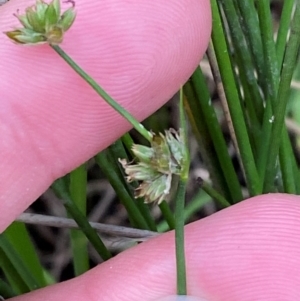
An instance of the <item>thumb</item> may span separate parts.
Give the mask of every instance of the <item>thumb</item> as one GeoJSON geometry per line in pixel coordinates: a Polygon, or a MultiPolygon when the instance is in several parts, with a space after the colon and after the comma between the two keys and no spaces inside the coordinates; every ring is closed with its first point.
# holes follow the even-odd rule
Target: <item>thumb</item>
{"type": "MultiPolygon", "coordinates": [[[[0,78],[2,85],[0,93],[1,104],[0,151],[3,158],[0,163],[1,172],[0,177],[0,232],[57,178],[65,174],[103,149],[125,132],[130,129],[130,125],[102,101],[90,87],[46,45],[35,47],[19,47],[10,42],[6,36],[0,34],[0,78]]],[[[62,48],[114,98],[137,118],[141,120],[151,114],[167,101],[189,77],[199,62],[207,46],[211,27],[211,18],[208,0],[152,1],[120,0],[84,1],[76,0],[77,20],[66,35],[62,48]]],[[[0,8],[0,33],[18,25],[13,15],[18,9],[23,12],[26,7],[31,4],[31,0],[9,1],[0,8]]]]}
{"type": "MultiPolygon", "coordinates": [[[[299,288],[300,274],[299,248],[300,240],[300,200],[299,196],[280,194],[270,194],[249,199],[197,222],[188,225],[185,230],[185,248],[187,271],[188,294],[211,301],[252,301],[256,300],[271,301],[283,301],[300,300],[300,292],[299,288]]],[[[176,291],[176,273],[174,239],[174,232],[169,232],[139,245],[126,251],[75,279],[36,291],[12,300],[17,301],[95,300],[108,301],[153,301],[168,295],[174,295],[176,291]]]]}

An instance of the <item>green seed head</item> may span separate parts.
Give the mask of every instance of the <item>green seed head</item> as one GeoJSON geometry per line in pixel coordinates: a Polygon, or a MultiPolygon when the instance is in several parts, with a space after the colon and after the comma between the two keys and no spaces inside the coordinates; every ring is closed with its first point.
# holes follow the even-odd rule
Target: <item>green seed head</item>
{"type": "Polygon", "coordinates": [[[74,5],[61,15],[61,11],[60,0],[52,0],[49,4],[41,0],[37,0],[35,5],[29,7],[25,10],[25,14],[21,15],[16,14],[16,16],[23,27],[21,28],[17,28],[12,31],[5,32],[6,35],[15,42],[19,44],[26,44],[28,45],[46,43],[53,45],[59,44],[63,41],[64,33],[70,28],[74,21],[76,16],[74,5]]]}

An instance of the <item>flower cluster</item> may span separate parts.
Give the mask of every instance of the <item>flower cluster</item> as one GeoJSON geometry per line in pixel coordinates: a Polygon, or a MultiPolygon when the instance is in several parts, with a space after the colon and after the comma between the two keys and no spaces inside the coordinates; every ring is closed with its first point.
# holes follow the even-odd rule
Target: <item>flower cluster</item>
{"type": "Polygon", "coordinates": [[[119,160],[123,167],[127,176],[127,182],[138,181],[141,183],[135,191],[135,198],[144,197],[146,203],[155,202],[159,204],[168,196],[170,192],[173,175],[181,175],[182,172],[185,165],[185,154],[186,150],[183,137],[183,133],[180,131],[178,132],[173,129],[170,129],[163,134],[153,135],[150,147],[139,145],[133,145],[132,150],[138,161],[136,164],[131,164],[125,160],[119,160]]]}
{"type": "Polygon", "coordinates": [[[60,0],[54,0],[48,4],[42,0],[37,0],[35,5],[27,8],[24,15],[15,15],[23,27],[10,31],[4,33],[15,42],[19,44],[24,44],[28,45],[48,43],[52,45],[56,45],[61,43],[65,32],[70,28],[74,21],[76,16],[74,6],[74,2],[68,0],[68,2],[72,3],[72,7],[68,9],[62,14],[61,13],[60,0]]]}

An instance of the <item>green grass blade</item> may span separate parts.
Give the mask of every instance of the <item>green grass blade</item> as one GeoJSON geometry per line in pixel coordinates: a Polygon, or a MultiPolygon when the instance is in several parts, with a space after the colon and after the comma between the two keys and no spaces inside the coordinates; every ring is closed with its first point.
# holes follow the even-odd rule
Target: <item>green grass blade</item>
{"type": "Polygon", "coordinates": [[[43,268],[40,262],[38,255],[34,246],[30,238],[24,223],[14,222],[4,232],[7,239],[16,252],[20,258],[24,263],[29,271],[38,283],[38,287],[43,287],[48,284],[44,276],[43,268]],[[26,252],[23,251],[26,250],[26,252]]]}
{"type": "Polygon", "coordinates": [[[212,0],[211,2],[213,17],[213,24],[212,39],[215,52],[218,63],[221,76],[233,124],[245,172],[246,180],[250,195],[256,195],[259,193],[260,181],[256,167],[254,157],[247,130],[245,121],[243,117],[244,116],[240,101],[230,60],[227,48],[227,44],[224,35],[218,7],[216,0],[212,0]]]}
{"type": "MultiPolygon", "coordinates": [[[[81,231],[75,230],[70,230],[71,245],[73,256],[72,261],[73,259],[74,272],[76,276],[81,275],[89,269],[89,259],[87,245],[87,239],[85,235],[81,231]]],[[[80,166],[74,170],[70,174],[70,183],[69,187],[72,200],[77,206],[84,216],[86,216],[86,204],[87,182],[87,177],[86,164],[80,166]]]]}
{"type": "Polygon", "coordinates": [[[3,270],[2,271],[13,290],[17,295],[26,293],[30,291],[30,289],[26,283],[24,281],[21,276],[3,250],[0,247],[0,270],[3,270]]]}
{"type": "Polygon", "coordinates": [[[218,160],[217,159],[218,157],[215,151],[213,144],[212,138],[210,137],[208,128],[205,122],[205,118],[203,112],[199,108],[196,94],[190,81],[188,81],[184,86],[184,92],[186,96],[185,109],[194,134],[196,140],[198,144],[199,151],[208,170],[214,186],[218,191],[229,198],[230,198],[230,194],[228,189],[224,175],[220,172],[221,168],[218,160]]]}
{"type": "MultiPolygon", "coordinates": [[[[0,300],[2,296],[5,299],[11,298],[17,296],[16,292],[13,289],[10,285],[0,278],[0,300]]],[[[1,263],[1,258],[0,261],[1,263]]],[[[1,253],[0,255],[1,257],[1,253]]]]}
{"type": "Polygon", "coordinates": [[[110,161],[107,150],[104,150],[95,157],[97,163],[100,167],[102,171],[114,189],[121,202],[125,207],[132,225],[133,226],[141,229],[145,229],[150,230],[148,225],[131,196],[128,192],[123,182],[118,175],[111,167],[110,161]]]}
{"type": "Polygon", "coordinates": [[[274,109],[274,120],[270,142],[269,153],[267,164],[266,172],[267,176],[264,183],[264,192],[268,192],[272,189],[273,183],[275,176],[276,171],[275,164],[279,149],[282,137],[282,130],[284,126],[284,122],[287,104],[289,98],[290,86],[298,55],[300,42],[300,4],[298,3],[296,7],[291,27],[291,32],[289,40],[286,48],[281,75],[281,79],[279,84],[279,88],[276,102],[276,106],[274,109]]]}
{"type": "MultiPolygon", "coordinates": [[[[4,232],[0,236],[0,248],[3,252],[16,271],[20,276],[22,280],[26,285],[29,289],[30,291],[33,290],[40,288],[40,281],[41,279],[36,278],[34,274],[32,274],[30,268],[28,268],[22,257],[21,257],[15,249],[13,245],[12,245],[4,232]]],[[[25,253],[24,250],[23,248],[23,253],[25,253]]]]}
{"type": "Polygon", "coordinates": [[[235,203],[243,199],[240,184],[236,174],[230,157],[228,152],[226,143],[224,138],[216,115],[213,107],[211,103],[211,100],[208,89],[206,85],[205,80],[200,68],[197,68],[190,80],[192,86],[197,98],[196,98],[198,109],[203,112],[203,116],[205,121],[212,140],[217,157],[226,182],[232,199],[234,203],[235,203]]]}
{"type": "Polygon", "coordinates": [[[280,67],[282,64],[283,58],[287,40],[289,29],[291,19],[293,10],[293,8],[295,1],[293,0],[284,0],[283,3],[283,7],[281,15],[276,44],[276,50],[277,54],[278,64],[280,67]]]}
{"type": "Polygon", "coordinates": [[[60,198],[63,204],[67,211],[73,218],[76,222],[82,231],[86,236],[90,242],[94,247],[103,260],[109,260],[112,256],[110,252],[107,249],[97,233],[91,226],[86,218],[78,208],[72,200],[69,192],[68,185],[66,178],[60,178],[53,183],[51,187],[59,198],[60,198]]]}

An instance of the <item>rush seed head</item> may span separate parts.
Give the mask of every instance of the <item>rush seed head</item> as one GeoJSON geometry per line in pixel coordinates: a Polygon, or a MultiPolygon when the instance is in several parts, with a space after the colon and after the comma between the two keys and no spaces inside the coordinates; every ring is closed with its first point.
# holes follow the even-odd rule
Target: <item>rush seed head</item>
{"type": "Polygon", "coordinates": [[[172,129],[165,131],[165,134],[154,134],[149,147],[141,145],[133,145],[132,150],[138,163],[132,164],[124,160],[119,160],[123,167],[127,176],[127,182],[138,181],[140,184],[135,191],[135,197],[139,198],[144,197],[146,203],[154,202],[160,204],[170,193],[173,177],[181,174],[184,169],[186,149],[184,143],[181,130],[178,132],[172,129]]]}
{"type": "Polygon", "coordinates": [[[28,45],[42,44],[47,43],[53,45],[60,44],[63,40],[64,34],[71,26],[75,20],[76,14],[74,7],[74,2],[72,2],[72,7],[68,9],[63,13],[61,14],[60,0],[52,0],[49,4],[41,0],[37,0],[35,5],[29,7],[25,10],[25,14],[14,14],[23,26],[4,33],[15,42],[19,44],[28,45]]]}

